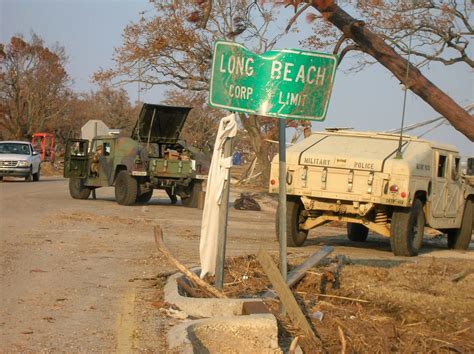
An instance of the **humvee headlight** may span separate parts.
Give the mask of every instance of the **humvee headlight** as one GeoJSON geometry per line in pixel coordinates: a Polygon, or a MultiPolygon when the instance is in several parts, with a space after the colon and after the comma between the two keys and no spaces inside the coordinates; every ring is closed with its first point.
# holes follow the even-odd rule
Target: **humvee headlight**
{"type": "Polygon", "coordinates": [[[29,162],[26,160],[20,160],[19,162],[18,160],[18,165],[16,166],[21,167],[27,167],[29,166],[29,162]]]}
{"type": "Polygon", "coordinates": [[[399,189],[398,185],[394,184],[389,187],[389,191],[392,193],[396,193],[400,190],[399,189]]]}

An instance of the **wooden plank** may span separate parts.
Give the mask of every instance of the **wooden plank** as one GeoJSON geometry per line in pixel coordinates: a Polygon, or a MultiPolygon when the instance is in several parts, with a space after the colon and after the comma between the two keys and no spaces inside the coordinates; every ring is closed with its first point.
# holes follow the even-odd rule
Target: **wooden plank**
{"type": "Polygon", "coordinates": [[[173,265],[182,273],[195,285],[200,288],[212,297],[213,296],[219,298],[227,298],[224,294],[201,279],[195,274],[189,270],[180,262],[174,257],[164,244],[162,231],[160,226],[156,225],[154,229],[154,233],[155,241],[157,245],[159,251],[167,258],[169,262],[173,265]]]}
{"type": "Polygon", "coordinates": [[[306,271],[319,263],[326,257],[335,249],[331,246],[324,246],[322,249],[315,253],[295,268],[290,272],[288,274],[287,280],[287,284],[290,288],[297,283],[300,279],[304,277],[306,271]]]}
{"type": "Polygon", "coordinates": [[[277,292],[282,303],[293,325],[299,328],[303,334],[301,338],[301,346],[304,352],[311,353],[322,350],[322,344],[298,304],[290,289],[285,282],[276,266],[269,255],[262,248],[258,253],[257,258],[270,281],[277,292]]]}

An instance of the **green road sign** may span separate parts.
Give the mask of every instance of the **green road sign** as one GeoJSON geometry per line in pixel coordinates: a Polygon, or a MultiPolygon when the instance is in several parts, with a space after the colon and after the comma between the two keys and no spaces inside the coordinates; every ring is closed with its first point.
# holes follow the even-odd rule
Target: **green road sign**
{"type": "Polygon", "coordinates": [[[251,53],[242,45],[232,42],[219,41],[215,43],[210,90],[210,105],[218,108],[280,118],[302,119],[309,120],[324,120],[326,114],[337,65],[337,57],[333,55],[292,49],[269,51],[261,55],[251,53]]]}

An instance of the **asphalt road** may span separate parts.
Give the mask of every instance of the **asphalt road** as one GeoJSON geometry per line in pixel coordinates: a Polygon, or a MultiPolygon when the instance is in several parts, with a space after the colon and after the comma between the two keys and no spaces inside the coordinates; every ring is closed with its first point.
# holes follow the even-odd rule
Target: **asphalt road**
{"type": "MultiPolygon", "coordinates": [[[[187,265],[199,265],[198,247],[202,211],[177,205],[171,205],[165,193],[157,190],[148,205],[125,207],[115,203],[112,187],[97,191],[97,200],[73,200],[68,193],[67,181],[59,177],[47,177],[38,182],[26,183],[20,180],[0,182],[0,281],[0,351],[128,351],[132,349],[162,349],[166,346],[163,336],[169,324],[151,304],[159,295],[159,289],[150,282],[129,281],[135,278],[149,278],[161,271],[172,269],[156,250],[153,239],[153,226],[158,224],[163,228],[165,241],[172,253],[187,265]]],[[[275,199],[262,195],[258,200],[263,208],[261,212],[230,210],[228,231],[227,256],[255,253],[262,247],[275,255],[278,251],[274,228],[275,199]]],[[[402,258],[391,255],[389,240],[372,234],[365,244],[350,243],[345,236],[345,228],[327,226],[312,230],[305,247],[288,249],[289,259],[314,253],[324,245],[335,246],[335,254],[344,254],[356,262],[372,264],[389,261],[401,262],[405,261],[416,262],[416,258],[402,258]]],[[[445,239],[431,238],[425,244],[420,257],[461,258],[469,262],[474,262],[473,243],[468,251],[447,251],[445,239]]],[[[231,201],[241,192],[232,190],[231,201]]]]}

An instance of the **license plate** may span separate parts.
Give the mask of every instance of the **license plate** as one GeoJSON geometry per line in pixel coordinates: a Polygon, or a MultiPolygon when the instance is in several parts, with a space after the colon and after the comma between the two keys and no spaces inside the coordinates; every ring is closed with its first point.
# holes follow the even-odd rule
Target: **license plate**
{"type": "Polygon", "coordinates": [[[132,171],[132,175],[135,176],[147,176],[147,172],[145,171],[132,171]]]}

